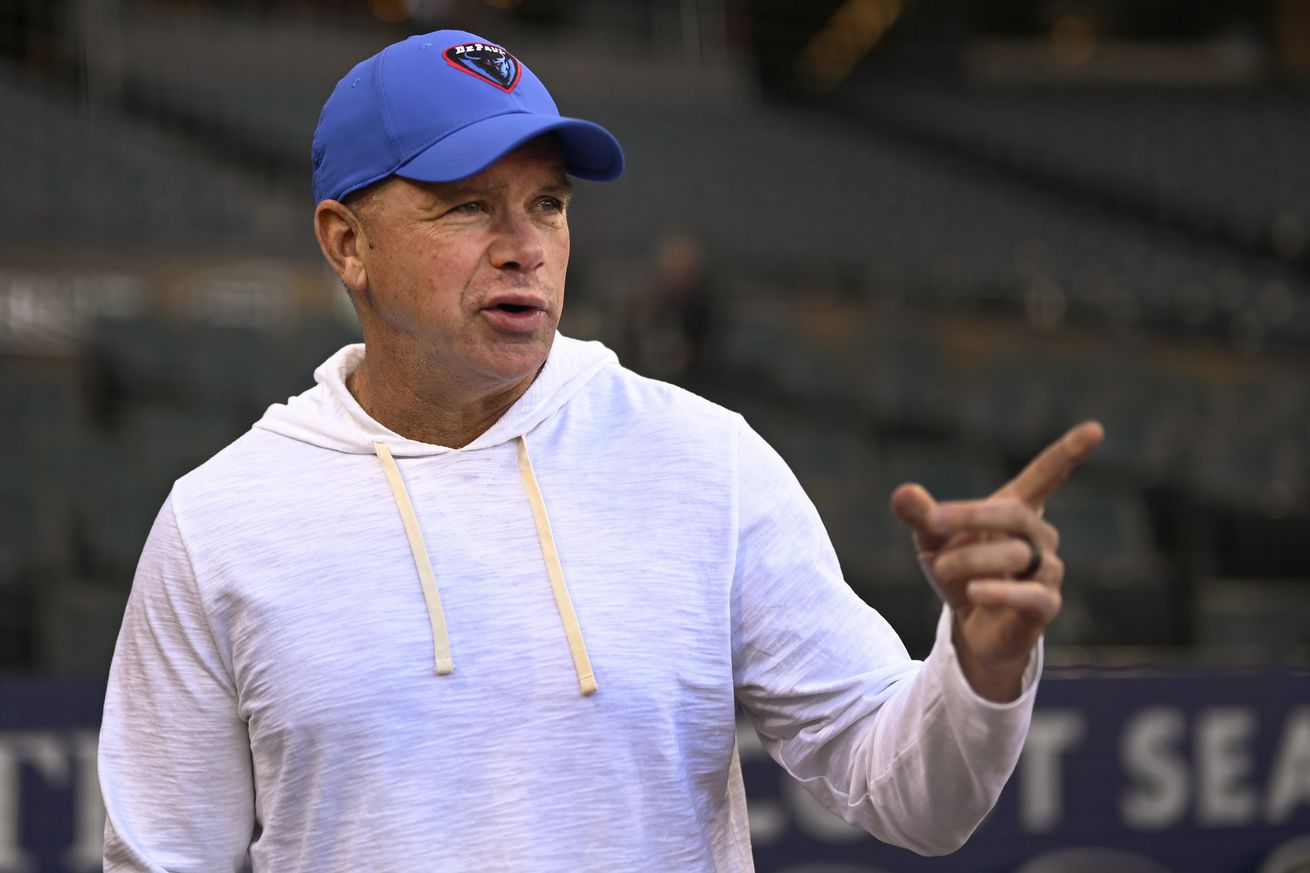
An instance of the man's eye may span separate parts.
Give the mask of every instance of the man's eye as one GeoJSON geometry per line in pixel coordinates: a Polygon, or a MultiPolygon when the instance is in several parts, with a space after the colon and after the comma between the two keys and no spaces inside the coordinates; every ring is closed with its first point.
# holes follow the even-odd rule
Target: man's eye
{"type": "Polygon", "coordinates": [[[483,204],[479,201],[473,201],[456,206],[450,210],[451,213],[458,214],[472,215],[483,211],[483,204]]]}
{"type": "Polygon", "coordinates": [[[563,212],[565,209],[565,204],[563,200],[553,197],[544,197],[539,202],[539,206],[543,211],[552,212],[563,212]]]}

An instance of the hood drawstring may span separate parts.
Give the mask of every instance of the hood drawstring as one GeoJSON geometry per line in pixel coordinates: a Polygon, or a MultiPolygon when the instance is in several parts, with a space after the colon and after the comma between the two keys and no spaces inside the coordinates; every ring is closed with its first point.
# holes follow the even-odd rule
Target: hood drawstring
{"type": "MultiPolygon", "coordinates": [[[[598,688],[578,621],[572,605],[546,509],[528,454],[525,437],[518,436],[518,467],[531,507],[554,599],[562,621],[582,695],[591,695],[598,688]]],[[[419,525],[398,467],[387,445],[379,440],[371,443],[385,473],[397,507],[401,515],[419,576],[432,628],[436,674],[441,675],[452,673],[453,667],[445,620],[435,579],[419,525]]]]}
{"type": "Polygon", "coordinates": [[[572,605],[546,509],[528,452],[525,436],[519,436],[518,463],[521,477],[530,501],[540,543],[555,601],[561,617],[580,686],[583,696],[593,694],[598,688],[578,621],[572,605]]]}
{"type": "Polygon", "coordinates": [[[379,440],[372,443],[378,458],[382,465],[396,505],[401,515],[423,591],[433,635],[435,671],[438,675],[446,675],[454,671],[444,614],[430,561],[418,522],[398,467],[387,445],[379,440]]]}

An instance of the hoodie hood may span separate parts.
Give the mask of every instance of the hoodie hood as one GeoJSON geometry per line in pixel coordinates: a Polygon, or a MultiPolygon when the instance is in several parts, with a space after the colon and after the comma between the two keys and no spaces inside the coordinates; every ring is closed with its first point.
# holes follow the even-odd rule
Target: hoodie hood
{"type": "Polygon", "coordinates": [[[254,427],[327,449],[351,454],[375,454],[375,443],[383,443],[394,457],[423,457],[454,451],[469,451],[505,443],[530,432],[561,407],[603,368],[618,364],[616,355],[599,342],[573,340],[557,333],[542,371],[525,392],[495,424],[462,449],[411,440],[388,429],[367,414],[346,387],[346,378],[365,358],[365,346],[361,343],[344,346],[314,371],[316,386],[282,404],[272,404],[254,427]]]}
{"type": "Polygon", "coordinates": [[[546,571],[583,697],[595,693],[598,687],[568,587],[543,496],[529,455],[527,434],[566,403],[603,368],[617,364],[617,357],[600,343],[571,340],[556,333],[545,365],[528,389],[494,425],[461,450],[410,440],[384,427],[365,412],[346,387],[346,379],[365,358],[365,345],[355,344],[342,348],[315,371],[316,386],[284,403],[271,406],[255,427],[313,445],[343,453],[375,455],[381,466],[411,549],[432,632],[434,672],[441,677],[455,670],[446,618],[419,517],[410,498],[397,458],[419,458],[453,452],[465,452],[516,441],[519,472],[532,513],[546,571]]]}

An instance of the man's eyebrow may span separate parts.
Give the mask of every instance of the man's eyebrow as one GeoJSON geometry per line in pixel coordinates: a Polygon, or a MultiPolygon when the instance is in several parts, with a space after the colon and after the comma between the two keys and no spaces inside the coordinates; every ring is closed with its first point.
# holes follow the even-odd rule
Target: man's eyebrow
{"type": "Polygon", "coordinates": [[[482,197],[501,189],[503,185],[497,186],[465,180],[458,180],[453,182],[437,183],[431,183],[427,190],[436,199],[443,202],[460,201],[482,197]]]}
{"type": "Polygon", "coordinates": [[[570,181],[566,177],[542,187],[542,191],[562,198],[566,200],[571,198],[573,194],[573,187],[570,181]]]}
{"type": "MultiPolygon", "coordinates": [[[[480,198],[504,189],[505,185],[493,185],[465,180],[458,180],[453,182],[437,183],[428,183],[427,190],[434,199],[444,203],[457,202],[480,198]]],[[[573,186],[566,176],[543,185],[540,191],[567,199],[572,197],[573,186]]]]}

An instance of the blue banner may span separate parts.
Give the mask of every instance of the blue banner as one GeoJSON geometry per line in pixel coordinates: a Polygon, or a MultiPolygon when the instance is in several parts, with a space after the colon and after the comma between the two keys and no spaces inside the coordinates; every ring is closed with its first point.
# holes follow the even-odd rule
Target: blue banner
{"type": "MultiPolygon", "coordinates": [[[[962,850],[945,858],[924,858],[881,844],[834,818],[768,759],[752,731],[743,723],[741,749],[757,868],[761,873],[1178,873],[1294,873],[1310,866],[1310,677],[1289,674],[1140,676],[1095,673],[1043,679],[1031,733],[1018,769],[994,811],[962,850]]],[[[98,872],[103,818],[95,771],[96,731],[104,695],[101,682],[0,680],[0,873],[91,873],[98,872]]]]}

